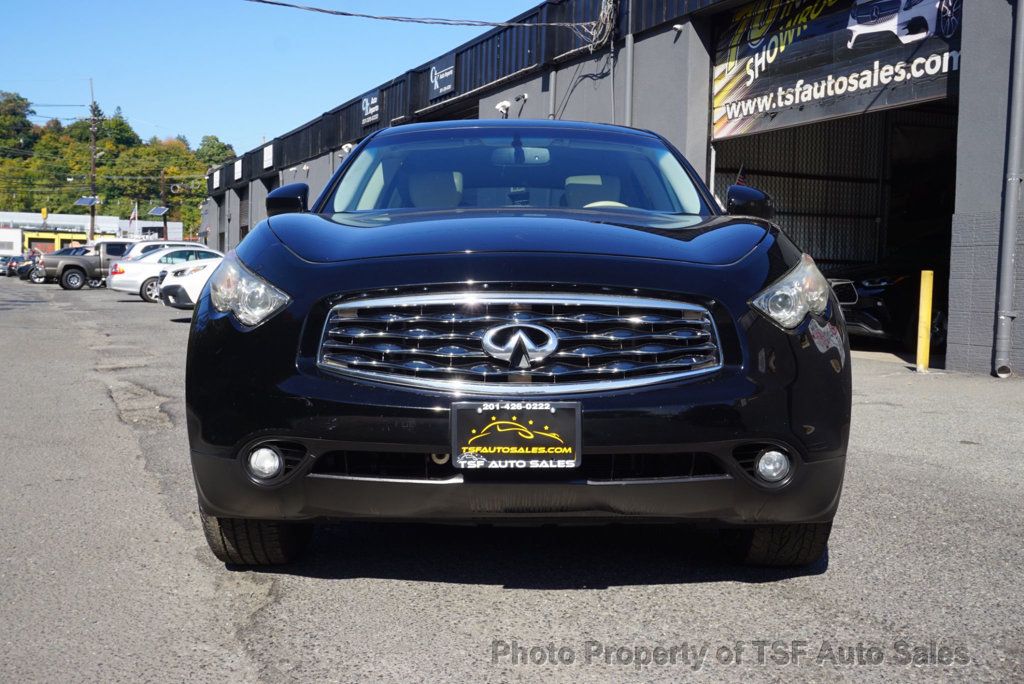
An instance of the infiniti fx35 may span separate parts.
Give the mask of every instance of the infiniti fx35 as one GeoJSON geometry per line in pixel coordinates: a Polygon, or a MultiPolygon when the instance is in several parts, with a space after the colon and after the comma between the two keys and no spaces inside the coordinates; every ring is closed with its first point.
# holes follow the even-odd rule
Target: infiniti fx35
{"type": "Polygon", "coordinates": [[[338,519],[451,523],[696,523],[718,528],[742,562],[773,565],[809,565],[823,556],[840,496],[850,424],[850,356],[842,314],[833,293],[813,262],[771,222],[771,199],[751,187],[730,187],[725,213],[681,154],[655,133],[612,126],[546,121],[463,122],[406,125],[372,134],[351,153],[310,207],[305,184],[282,186],[267,196],[268,215],[218,267],[197,300],[188,347],[187,410],[191,457],[205,534],[216,557],[229,564],[287,563],[301,551],[313,523],[338,519]]]}

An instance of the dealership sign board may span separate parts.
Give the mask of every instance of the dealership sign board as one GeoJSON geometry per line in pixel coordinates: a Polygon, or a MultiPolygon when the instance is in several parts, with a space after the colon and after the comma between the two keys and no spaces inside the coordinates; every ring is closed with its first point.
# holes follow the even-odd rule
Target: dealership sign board
{"type": "Polygon", "coordinates": [[[380,118],[380,100],[379,91],[373,91],[361,97],[361,125],[365,127],[371,124],[378,122],[380,118]]]}
{"type": "Polygon", "coordinates": [[[432,63],[428,71],[429,87],[429,99],[434,100],[455,91],[455,53],[450,53],[432,63]]]}
{"type": "Polygon", "coordinates": [[[960,61],[960,33],[962,0],[761,0],[741,6],[725,15],[716,29],[716,50],[713,74],[713,139],[720,139],[945,97],[956,87],[960,61]]]}

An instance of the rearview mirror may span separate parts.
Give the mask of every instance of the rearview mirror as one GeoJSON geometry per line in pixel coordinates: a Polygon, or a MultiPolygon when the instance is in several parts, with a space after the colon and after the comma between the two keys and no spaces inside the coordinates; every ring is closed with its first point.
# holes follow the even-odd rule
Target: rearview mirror
{"type": "Polygon", "coordinates": [[[528,165],[542,165],[550,163],[550,150],[542,147],[504,147],[493,150],[491,157],[492,165],[499,166],[528,165]]]}
{"type": "Polygon", "coordinates": [[[266,208],[268,217],[289,213],[302,213],[307,211],[309,190],[308,184],[302,183],[294,183],[279,187],[268,194],[266,200],[266,208]]]}
{"type": "Polygon", "coordinates": [[[752,216],[771,220],[775,214],[774,206],[771,197],[765,193],[753,187],[738,185],[730,185],[727,190],[726,211],[730,214],[752,216]]]}

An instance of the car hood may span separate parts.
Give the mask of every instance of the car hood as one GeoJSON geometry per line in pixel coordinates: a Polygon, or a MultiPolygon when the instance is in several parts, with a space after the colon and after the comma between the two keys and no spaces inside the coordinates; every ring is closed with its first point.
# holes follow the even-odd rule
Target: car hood
{"type": "Polygon", "coordinates": [[[284,214],[269,219],[270,230],[293,252],[306,261],[324,263],[391,257],[467,253],[524,253],[529,252],[606,255],[679,261],[711,265],[734,263],[751,251],[766,236],[771,224],[754,218],[686,216],[642,213],[551,210],[512,211],[500,210],[459,210],[451,211],[398,211],[351,214],[284,214]]]}

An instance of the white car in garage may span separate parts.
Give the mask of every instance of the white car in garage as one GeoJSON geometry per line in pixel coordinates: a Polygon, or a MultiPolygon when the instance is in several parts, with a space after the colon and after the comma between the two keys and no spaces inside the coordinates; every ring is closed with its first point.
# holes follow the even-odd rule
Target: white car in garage
{"type": "Polygon", "coordinates": [[[938,36],[947,40],[953,37],[959,29],[962,6],[962,0],[855,0],[848,23],[849,37],[847,47],[851,49],[862,35],[880,33],[892,33],[904,44],[915,42],[933,36],[938,36]]]}
{"type": "Polygon", "coordinates": [[[160,278],[160,297],[164,305],[179,309],[193,309],[206,283],[222,261],[222,258],[204,260],[196,263],[189,263],[180,268],[167,269],[160,278]]]}
{"type": "Polygon", "coordinates": [[[223,254],[200,245],[186,247],[169,247],[146,254],[136,259],[120,260],[112,265],[107,280],[107,287],[117,291],[138,294],[145,302],[158,302],[160,298],[159,276],[161,271],[174,269],[222,258],[223,254]]]}

